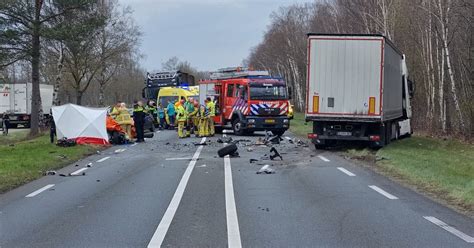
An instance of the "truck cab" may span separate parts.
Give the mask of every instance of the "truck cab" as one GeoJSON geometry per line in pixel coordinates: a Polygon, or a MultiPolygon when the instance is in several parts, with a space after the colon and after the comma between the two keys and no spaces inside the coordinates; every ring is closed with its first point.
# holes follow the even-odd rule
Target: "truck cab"
{"type": "Polygon", "coordinates": [[[161,88],[168,87],[187,87],[195,85],[195,80],[194,76],[184,72],[177,70],[179,71],[166,71],[151,73],[147,73],[145,83],[145,87],[142,91],[142,96],[147,99],[156,101],[161,88]]]}
{"type": "Polygon", "coordinates": [[[212,74],[210,80],[205,80],[200,82],[200,96],[201,104],[207,96],[212,98],[216,104],[216,115],[215,119],[216,127],[220,129],[231,127],[236,135],[240,135],[253,133],[255,131],[270,131],[276,135],[282,135],[289,128],[290,122],[288,116],[289,107],[290,107],[287,87],[286,83],[281,77],[271,77],[267,71],[251,71],[247,69],[235,68],[226,68],[212,74]]]}

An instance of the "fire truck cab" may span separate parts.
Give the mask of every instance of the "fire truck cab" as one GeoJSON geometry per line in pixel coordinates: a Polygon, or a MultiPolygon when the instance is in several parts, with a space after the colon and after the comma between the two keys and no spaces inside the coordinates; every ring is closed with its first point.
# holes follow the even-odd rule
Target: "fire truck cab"
{"type": "Polygon", "coordinates": [[[267,71],[252,71],[245,68],[236,67],[238,68],[227,68],[211,74],[211,79],[200,81],[200,103],[204,105],[204,100],[209,97],[216,103],[216,115],[214,119],[217,132],[227,128],[232,128],[236,135],[250,134],[256,131],[270,131],[276,135],[283,135],[290,125],[290,121],[288,117],[288,111],[290,107],[288,89],[286,84],[283,78],[270,76],[267,71]]]}

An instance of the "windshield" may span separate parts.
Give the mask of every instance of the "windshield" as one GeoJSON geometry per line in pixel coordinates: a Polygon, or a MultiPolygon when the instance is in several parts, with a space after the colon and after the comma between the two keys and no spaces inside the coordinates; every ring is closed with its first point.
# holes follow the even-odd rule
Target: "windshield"
{"type": "Polygon", "coordinates": [[[177,100],[178,102],[178,96],[160,96],[158,100],[159,104],[160,102],[162,106],[164,108],[166,108],[170,102],[174,104],[177,100]]]}
{"type": "Polygon", "coordinates": [[[287,99],[287,90],[285,86],[283,85],[261,84],[263,85],[252,85],[250,88],[250,99],[253,100],[282,100],[287,99]]]}

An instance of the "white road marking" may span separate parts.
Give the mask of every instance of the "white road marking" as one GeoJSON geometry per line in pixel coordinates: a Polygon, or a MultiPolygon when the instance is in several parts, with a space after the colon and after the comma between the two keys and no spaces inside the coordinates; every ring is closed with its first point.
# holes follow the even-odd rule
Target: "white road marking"
{"type": "Polygon", "coordinates": [[[222,137],[227,137],[227,135],[225,134],[223,134],[222,137]]]}
{"type": "Polygon", "coordinates": [[[189,160],[194,159],[189,157],[187,158],[182,157],[184,158],[167,158],[166,161],[170,161],[183,160],[189,160]]]}
{"type": "Polygon", "coordinates": [[[78,175],[84,171],[88,169],[89,168],[82,168],[78,170],[71,173],[71,175],[76,176],[74,175],[78,175]]]}
{"type": "Polygon", "coordinates": [[[342,167],[337,167],[337,169],[349,176],[356,176],[355,174],[342,167]]]}
{"type": "Polygon", "coordinates": [[[318,159],[319,158],[324,161],[326,162],[330,162],[330,160],[321,155],[318,155],[318,159]]]}
{"type": "Polygon", "coordinates": [[[227,226],[228,242],[228,247],[234,248],[235,247],[239,248],[242,247],[241,242],[237,213],[235,201],[233,184],[231,164],[229,155],[224,157],[225,181],[225,191],[226,213],[227,226]]]}
{"type": "Polygon", "coordinates": [[[370,185],[369,187],[374,190],[383,195],[389,199],[394,200],[399,198],[389,193],[374,185],[370,185]]]}
{"type": "MultiPolygon", "coordinates": [[[[199,146],[188,166],[181,179],[174,195],[171,201],[154,234],[147,247],[151,248],[154,247],[161,247],[163,241],[171,224],[171,223],[178,208],[186,187],[192,172],[194,168],[200,154],[204,146],[199,146]]],[[[202,138],[201,144],[205,142],[206,138],[202,138]]]]}
{"type": "Polygon", "coordinates": [[[430,216],[423,216],[425,219],[440,227],[454,235],[460,238],[469,243],[474,243],[474,237],[472,237],[452,227],[440,220],[434,217],[430,216]]]}
{"type": "Polygon", "coordinates": [[[24,196],[28,198],[33,197],[55,186],[55,184],[51,184],[47,185],[31,193],[26,196],[24,196]]]}
{"type": "Polygon", "coordinates": [[[126,149],[119,149],[115,150],[115,153],[120,153],[126,151],[126,149]]]}
{"type": "Polygon", "coordinates": [[[105,161],[111,157],[105,157],[99,160],[96,161],[100,163],[105,161]]]}

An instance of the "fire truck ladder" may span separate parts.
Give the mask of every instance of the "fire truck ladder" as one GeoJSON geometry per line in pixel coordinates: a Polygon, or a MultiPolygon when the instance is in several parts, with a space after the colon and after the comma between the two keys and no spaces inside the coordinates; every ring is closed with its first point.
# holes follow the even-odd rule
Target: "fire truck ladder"
{"type": "Polygon", "coordinates": [[[213,80],[226,79],[239,78],[253,76],[269,76],[269,75],[268,71],[252,71],[247,68],[237,67],[229,67],[231,68],[226,68],[220,69],[216,72],[213,72],[210,77],[213,80]]]}

